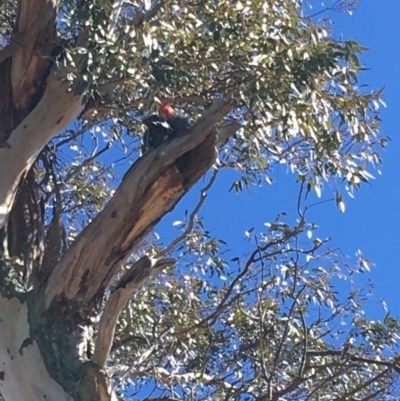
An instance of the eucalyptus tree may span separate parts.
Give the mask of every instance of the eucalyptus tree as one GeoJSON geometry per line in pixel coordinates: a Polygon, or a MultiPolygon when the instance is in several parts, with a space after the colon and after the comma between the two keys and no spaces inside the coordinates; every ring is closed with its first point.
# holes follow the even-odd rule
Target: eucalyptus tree
{"type": "Polygon", "coordinates": [[[157,1],[3,0],[1,9],[0,95],[0,391],[5,400],[112,400],[131,397],[142,400],[359,400],[398,399],[397,321],[388,314],[380,322],[367,318],[363,308],[364,292],[353,288],[348,294],[338,294],[333,285],[369,268],[370,262],[360,255],[352,267],[315,234],[316,225],[308,222],[304,196],[313,190],[319,196],[327,182],[340,210],[344,211],[343,191],[353,192],[370,177],[369,169],[380,165],[379,149],[387,142],[379,133],[381,91],[364,92],[356,84],[362,68],[358,56],[365,50],[358,42],[333,39],[327,13],[352,10],[356,1],[335,1],[313,16],[301,0],[157,1]],[[291,225],[281,214],[262,233],[248,232],[250,252],[227,257],[226,241],[212,236],[199,212],[218,174],[233,168],[239,177],[231,186],[238,191],[268,181],[275,165],[286,163],[298,182],[299,192],[292,195],[298,206],[298,220],[291,225]],[[141,154],[142,119],[152,113],[160,100],[171,102],[196,120],[188,134],[141,154]],[[156,225],[204,175],[207,181],[193,210],[186,214],[171,242],[157,234],[156,225]]]}

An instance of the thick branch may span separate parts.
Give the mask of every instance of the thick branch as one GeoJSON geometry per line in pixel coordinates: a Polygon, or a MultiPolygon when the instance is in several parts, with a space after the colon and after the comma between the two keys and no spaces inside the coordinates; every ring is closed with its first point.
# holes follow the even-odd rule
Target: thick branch
{"type": "Polygon", "coordinates": [[[51,275],[45,291],[46,308],[54,301],[64,297],[79,304],[87,305],[101,295],[111,279],[120,266],[142,239],[166,213],[173,209],[180,199],[214,163],[216,138],[212,130],[214,125],[223,119],[223,118],[235,104],[234,100],[218,99],[198,120],[188,134],[144,155],[127,172],[113,198],[105,208],[82,233],[60,261],[51,275]]]}
{"type": "Polygon", "coordinates": [[[120,313],[129,299],[136,290],[141,287],[144,281],[157,272],[174,263],[175,259],[171,258],[163,259],[156,261],[152,261],[147,257],[143,257],[136,262],[132,267],[124,276],[116,289],[111,293],[101,318],[95,346],[95,350],[92,361],[101,368],[104,368],[108,356],[112,346],[116,324],[120,313]]]}
{"type": "Polygon", "coordinates": [[[242,127],[240,123],[236,120],[233,121],[225,124],[224,124],[219,127],[217,141],[216,145],[217,149],[219,149],[224,145],[226,144],[230,137],[231,137],[242,127]]]}
{"type": "Polygon", "coordinates": [[[7,216],[10,212],[18,185],[22,176],[29,170],[37,156],[50,139],[76,119],[83,108],[82,97],[77,96],[72,92],[67,92],[67,84],[61,81],[56,73],[51,73],[47,81],[46,91],[38,104],[30,114],[15,128],[7,142],[5,147],[0,148],[0,171],[2,172],[0,182],[0,229],[4,226],[7,216]]]}
{"type": "Polygon", "coordinates": [[[0,148],[6,146],[6,143],[12,132],[34,108],[40,100],[45,90],[46,80],[52,64],[51,54],[54,46],[56,13],[59,0],[19,0],[18,5],[16,25],[7,47],[0,52],[0,148]]]}
{"type": "Polygon", "coordinates": [[[17,28],[10,45],[13,49],[11,79],[12,85],[14,106],[18,109],[26,109],[31,98],[35,93],[38,87],[42,83],[43,71],[47,70],[50,62],[49,57],[54,46],[55,30],[55,24],[58,4],[58,0],[20,0],[17,19],[17,28]]]}

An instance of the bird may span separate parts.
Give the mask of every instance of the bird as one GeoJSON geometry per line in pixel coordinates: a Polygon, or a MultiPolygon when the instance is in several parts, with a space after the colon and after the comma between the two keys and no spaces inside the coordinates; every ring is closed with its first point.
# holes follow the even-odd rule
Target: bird
{"type": "Polygon", "coordinates": [[[166,121],[171,127],[173,130],[173,137],[180,137],[184,135],[192,127],[192,123],[188,117],[180,113],[175,112],[175,111],[169,103],[163,100],[160,105],[158,112],[159,119],[162,121],[166,121]]]}
{"type": "Polygon", "coordinates": [[[157,148],[168,141],[172,136],[173,131],[171,127],[168,123],[164,121],[160,121],[158,115],[151,115],[144,119],[143,123],[148,127],[143,136],[142,154],[149,150],[157,148]]]}
{"type": "Polygon", "coordinates": [[[157,114],[150,115],[143,120],[142,123],[148,127],[144,134],[143,139],[142,153],[144,153],[151,149],[157,148],[163,144],[174,138],[181,137],[191,128],[192,124],[189,118],[180,113],[176,113],[172,107],[168,102],[164,101],[161,103],[157,114]]]}

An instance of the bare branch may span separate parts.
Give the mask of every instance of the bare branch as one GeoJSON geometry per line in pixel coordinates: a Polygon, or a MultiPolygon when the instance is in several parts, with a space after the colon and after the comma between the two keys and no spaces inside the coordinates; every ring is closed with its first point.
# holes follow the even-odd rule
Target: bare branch
{"type": "Polygon", "coordinates": [[[221,63],[225,61],[227,61],[222,57],[213,57],[215,58],[210,58],[194,60],[188,60],[184,62],[184,65],[192,67],[207,65],[217,63],[221,63]]]}
{"type": "Polygon", "coordinates": [[[120,341],[113,343],[111,350],[111,353],[115,351],[119,348],[132,342],[133,342],[145,345],[148,343],[147,339],[144,337],[139,336],[135,335],[131,335],[133,336],[128,336],[121,339],[120,341]]]}
{"type": "Polygon", "coordinates": [[[300,307],[300,305],[296,297],[296,301],[298,304],[300,317],[302,325],[304,339],[303,337],[303,353],[299,371],[298,375],[301,379],[302,378],[304,377],[304,373],[306,366],[307,355],[308,345],[308,332],[307,328],[304,314],[300,307]]]}
{"type": "Polygon", "coordinates": [[[307,358],[313,357],[336,356],[341,356],[345,355],[349,359],[353,361],[365,363],[378,365],[392,368],[393,369],[400,373],[400,365],[398,364],[399,360],[391,361],[387,361],[367,358],[363,357],[359,357],[355,355],[348,353],[344,353],[343,351],[333,350],[329,350],[325,351],[307,351],[307,358]]]}
{"type": "MultiPolygon", "coordinates": [[[[281,356],[281,352],[288,335],[291,321],[292,314],[294,313],[294,309],[295,305],[298,305],[297,299],[306,288],[305,284],[298,292],[294,297],[293,302],[289,311],[283,334],[274,359],[273,366],[276,368],[278,365],[279,360],[281,356]]],[[[293,285],[297,285],[296,282],[298,280],[295,280],[295,284],[293,285]]]]}
{"type": "MultiPolygon", "coordinates": [[[[139,26],[150,19],[155,16],[162,7],[164,2],[162,0],[151,9],[145,13],[144,13],[139,10],[135,15],[133,21],[133,26],[139,26]]],[[[113,2],[112,11],[110,17],[110,22],[108,28],[109,34],[113,34],[118,22],[119,17],[123,7],[125,0],[116,0],[113,2]]]]}
{"type": "Polygon", "coordinates": [[[99,151],[88,158],[84,160],[84,162],[78,166],[77,166],[68,173],[64,180],[63,179],[64,184],[67,183],[80,172],[84,169],[83,168],[89,165],[97,158],[104,153],[110,148],[111,144],[107,143],[105,147],[99,151]]]}
{"type": "Polygon", "coordinates": [[[205,101],[203,97],[194,95],[190,95],[186,96],[182,96],[166,98],[164,100],[172,104],[178,104],[193,103],[198,105],[205,106],[209,105],[209,102],[205,101]]]}
{"type": "Polygon", "coordinates": [[[198,212],[199,212],[205,201],[207,197],[207,191],[211,188],[215,181],[219,170],[214,170],[211,178],[209,182],[205,187],[201,189],[200,194],[200,198],[198,203],[189,217],[189,221],[186,228],[181,235],[174,239],[165,249],[160,252],[157,256],[160,257],[164,256],[173,250],[175,246],[185,239],[192,230],[194,226],[194,221],[198,212]]]}
{"type": "Polygon", "coordinates": [[[63,146],[72,141],[77,139],[78,137],[82,135],[90,129],[90,125],[84,125],[83,127],[78,130],[74,132],[69,136],[68,136],[64,139],[61,140],[55,144],[56,151],[57,150],[58,150],[63,146]]]}

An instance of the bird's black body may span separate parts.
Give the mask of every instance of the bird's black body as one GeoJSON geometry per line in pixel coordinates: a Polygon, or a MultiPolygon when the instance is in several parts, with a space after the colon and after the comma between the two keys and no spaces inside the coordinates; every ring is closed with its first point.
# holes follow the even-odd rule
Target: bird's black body
{"type": "Polygon", "coordinates": [[[159,115],[153,114],[143,120],[143,123],[148,127],[144,134],[142,151],[143,153],[151,149],[157,148],[163,144],[174,138],[183,136],[191,127],[191,123],[187,117],[177,114],[169,118],[165,121],[160,120],[159,115]]]}
{"type": "Polygon", "coordinates": [[[143,142],[142,151],[143,153],[151,149],[157,148],[168,141],[172,136],[173,131],[169,124],[165,122],[161,121],[157,115],[152,115],[143,120],[143,123],[148,127],[144,134],[143,138],[143,142]]]}

